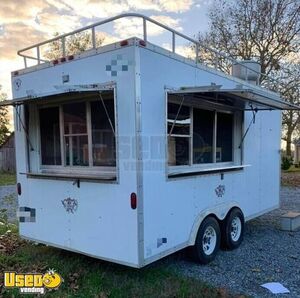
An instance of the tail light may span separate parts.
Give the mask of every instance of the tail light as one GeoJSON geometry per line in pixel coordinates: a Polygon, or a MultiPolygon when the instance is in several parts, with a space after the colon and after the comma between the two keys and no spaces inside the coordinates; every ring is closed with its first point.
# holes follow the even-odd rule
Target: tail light
{"type": "Polygon", "coordinates": [[[130,199],[131,201],[131,207],[132,209],[136,209],[137,207],[137,197],[136,193],[131,193],[130,199]]]}
{"type": "Polygon", "coordinates": [[[19,196],[21,195],[22,191],[21,187],[21,183],[17,183],[17,192],[19,196]]]}

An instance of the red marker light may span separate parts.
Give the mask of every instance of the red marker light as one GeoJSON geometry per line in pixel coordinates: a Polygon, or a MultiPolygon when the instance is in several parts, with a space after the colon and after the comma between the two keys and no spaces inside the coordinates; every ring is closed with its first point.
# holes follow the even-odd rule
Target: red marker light
{"type": "Polygon", "coordinates": [[[124,40],[120,42],[120,46],[127,46],[128,44],[128,40],[124,40]]]}
{"type": "Polygon", "coordinates": [[[54,64],[52,65],[57,65],[59,62],[57,59],[55,61],[54,59],[52,63],[54,64]]]}
{"type": "Polygon", "coordinates": [[[21,183],[17,183],[17,192],[19,196],[20,196],[22,192],[21,187],[21,183]]]}
{"type": "Polygon", "coordinates": [[[74,56],[73,55],[69,55],[68,58],[68,60],[73,60],[74,58],[74,56]]]}
{"type": "Polygon", "coordinates": [[[140,40],[139,43],[141,46],[146,46],[146,42],[144,40],[140,40]]]}
{"type": "Polygon", "coordinates": [[[136,209],[137,207],[137,197],[136,193],[131,193],[130,200],[131,198],[131,207],[132,209],[136,209]]]}
{"type": "Polygon", "coordinates": [[[63,56],[61,59],[60,57],[60,62],[65,62],[66,60],[65,56],[64,58],[63,56]]]}

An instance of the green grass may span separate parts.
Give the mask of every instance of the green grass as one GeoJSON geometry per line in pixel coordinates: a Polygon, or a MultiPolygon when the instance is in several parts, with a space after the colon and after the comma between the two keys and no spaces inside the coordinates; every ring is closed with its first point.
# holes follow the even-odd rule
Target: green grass
{"type": "Polygon", "coordinates": [[[11,185],[17,184],[16,183],[16,175],[11,173],[0,172],[0,186],[11,185]]]}
{"type": "MultiPolygon", "coordinates": [[[[63,277],[64,281],[58,290],[54,291],[48,291],[45,297],[99,297],[103,298],[108,297],[168,297],[234,297],[225,290],[214,288],[200,281],[178,275],[170,269],[166,269],[166,265],[156,265],[140,269],[133,269],[73,253],[41,245],[33,245],[29,243],[24,243],[11,254],[0,253],[0,279],[4,271],[15,271],[21,273],[38,272],[42,273],[46,272],[49,268],[53,268],[63,277]]],[[[1,294],[1,283],[0,286],[0,297],[25,297],[20,294],[18,289],[7,290],[3,289],[1,294]]],[[[26,295],[26,297],[31,297],[31,295],[26,295]]]]}
{"type": "Polygon", "coordinates": [[[283,172],[288,173],[295,173],[299,172],[300,174],[300,167],[296,168],[293,164],[293,166],[291,166],[289,170],[283,172]]]}

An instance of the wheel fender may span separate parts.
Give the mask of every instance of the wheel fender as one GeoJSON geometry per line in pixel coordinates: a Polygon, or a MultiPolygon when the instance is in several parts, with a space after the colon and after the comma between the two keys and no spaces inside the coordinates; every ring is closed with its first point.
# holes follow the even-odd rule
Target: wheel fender
{"type": "Polygon", "coordinates": [[[194,245],[195,243],[196,238],[198,230],[203,220],[209,215],[213,215],[219,220],[223,220],[227,215],[230,209],[234,208],[232,207],[237,207],[241,209],[239,203],[235,201],[230,201],[228,202],[224,202],[211,208],[208,208],[204,210],[195,218],[190,235],[188,242],[189,245],[194,245]]]}

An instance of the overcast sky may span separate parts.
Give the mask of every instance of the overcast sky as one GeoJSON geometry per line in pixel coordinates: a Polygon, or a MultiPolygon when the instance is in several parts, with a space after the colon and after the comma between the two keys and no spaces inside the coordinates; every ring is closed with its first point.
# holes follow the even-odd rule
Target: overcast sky
{"type": "MultiPolygon", "coordinates": [[[[204,31],[207,27],[207,8],[213,0],[124,0],[126,1],[118,0],[0,0],[0,83],[7,94],[11,97],[10,72],[23,67],[23,60],[17,56],[17,50],[29,46],[33,44],[53,37],[55,32],[64,33],[124,12],[138,12],[154,18],[159,21],[189,36],[195,36],[198,31],[204,31]]],[[[116,23],[114,26],[114,35],[120,38],[124,38],[127,34],[134,35],[138,28],[138,24],[133,20],[129,20],[125,23],[116,23]]],[[[149,36],[153,41],[163,43],[167,48],[169,42],[159,29],[153,27],[149,29],[149,36]]],[[[108,32],[105,37],[107,42],[113,40],[111,37],[112,32],[108,32]]]]}

